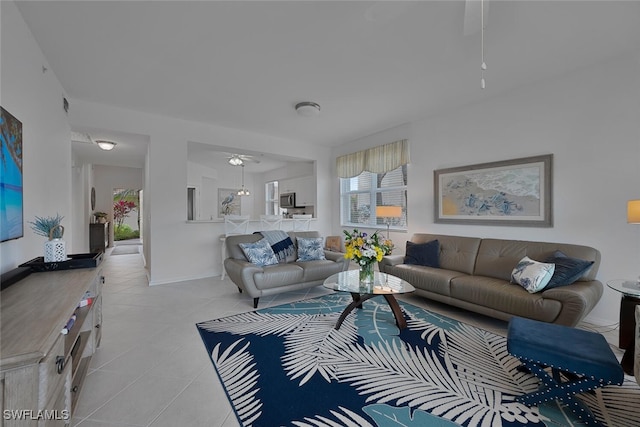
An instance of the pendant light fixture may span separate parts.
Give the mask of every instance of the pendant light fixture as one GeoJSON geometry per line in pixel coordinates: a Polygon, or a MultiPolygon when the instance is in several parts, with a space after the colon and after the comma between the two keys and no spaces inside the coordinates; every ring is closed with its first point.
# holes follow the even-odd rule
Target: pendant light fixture
{"type": "Polygon", "coordinates": [[[244,169],[245,165],[243,164],[241,164],[242,172],[242,186],[240,190],[237,193],[238,196],[249,196],[250,194],[249,190],[245,188],[244,181],[244,169]]]}

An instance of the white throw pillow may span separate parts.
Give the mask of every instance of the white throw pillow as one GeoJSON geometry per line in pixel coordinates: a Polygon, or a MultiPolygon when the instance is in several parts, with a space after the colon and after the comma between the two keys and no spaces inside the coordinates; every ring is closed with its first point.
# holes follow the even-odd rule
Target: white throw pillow
{"type": "Polygon", "coordinates": [[[547,285],[551,279],[555,270],[555,264],[538,262],[525,256],[516,266],[513,270],[511,276],[511,281],[520,285],[530,293],[540,292],[547,285]]]}

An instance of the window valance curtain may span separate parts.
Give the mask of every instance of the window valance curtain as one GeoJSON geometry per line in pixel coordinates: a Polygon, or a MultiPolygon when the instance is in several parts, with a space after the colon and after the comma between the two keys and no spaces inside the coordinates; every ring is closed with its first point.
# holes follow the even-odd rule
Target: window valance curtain
{"type": "Polygon", "coordinates": [[[395,142],[341,156],[336,159],[336,165],[337,175],[341,178],[350,178],[358,175],[365,171],[373,173],[383,173],[391,171],[401,166],[409,163],[409,148],[407,139],[403,139],[395,142]]]}

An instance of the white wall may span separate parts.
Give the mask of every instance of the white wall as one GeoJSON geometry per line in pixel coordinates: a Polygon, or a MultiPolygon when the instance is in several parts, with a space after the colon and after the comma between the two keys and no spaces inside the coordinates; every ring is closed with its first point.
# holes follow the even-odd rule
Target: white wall
{"type": "Polygon", "coordinates": [[[271,181],[282,180],[312,175],[314,175],[314,166],[313,162],[294,162],[288,164],[284,167],[269,171],[262,174],[262,178],[265,183],[271,181]]]}
{"type": "MultiPolygon", "coordinates": [[[[151,284],[163,283],[220,274],[219,227],[214,224],[186,224],[187,141],[210,141],[215,145],[232,146],[251,151],[262,151],[266,147],[278,154],[313,160],[318,184],[317,227],[322,234],[334,234],[339,229],[337,179],[333,173],[336,155],[408,137],[413,159],[409,169],[409,232],[392,235],[400,248],[411,233],[426,231],[474,236],[570,242],[595,246],[602,252],[602,263],[598,277],[604,282],[614,278],[637,277],[640,252],[640,228],[625,222],[625,204],[628,199],[640,198],[640,72],[640,55],[622,58],[504,94],[480,104],[472,105],[402,126],[348,144],[331,154],[324,148],[238,130],[151,115],[74,100],[68,118],[74,126],[107,129],[150,136],[145,173],[145,257],[151,269],[151,284]],[[492,227],[433,224],[433,169],[547,153],[554,153],[554,228],[492,227]]],[[[0,104],[23,123],[25,220],[32,220],[35,215],[65,215],[67,247],[74,252],[76,222],[72,212],[72,190],[85,193],[87,188],[72,189],[70,130],[62,105],[63,89],[51,70],[41,72],[48,65],[13,2],[0,1],[2,47],[0,104]]],[[[24,238],[0,244],[2,273],[42,253],[43,241],[26,226],[24,238]]],[[[620,295],[605,288],[605,295],[590,317],[600,323],[617,321],[620,295]]]]}
{"type": "MultiPolygon", "coordinates": [[[[114,189],[143,189],[145,185],[144,180],[144,170],[140,168],[121,167],[100,165],[92,165],[93,176],[93,180],[96,191],[96,200],[95,211],[100,211],[108,213],[108,219],[111,223],[109,241],[111,247],[113,244],[114,229],[113,214],[113,195],[114,189]]],[[[86,240],[86,248],[88,251],[90,241],[86,240]]]]}
{"type": "MultiPolygon", "coordinates": [[[[283,181],[289,179],[310,176],[314,177],[316,184],[318,180],[315,174],[315,166],[314,162],[291,162],[284,167],[268,171],[262,174],[258,174],[257,179],[259,178],[260,182],[256,188],[259,193],[255,193],[260,199],[256,199],[256,203],[254,207],[255,211],[256,218],[265,211],[265,205],[264,200],[266,199],[265,186],[266,182],[279,181],[283,181]],[[258,204],[257,200],[261,201],[258,204]]],[[[315,207],[309,208],[307,213],[312,213],[317,218],[315,207]]],[[[329,179],[335,177],[330,173],[323,176],[329,179]]],[[[328,212],[330,221],[332,221],[332,209],[328,212]]],[[[278,190],[281,193],[285,191],[281,185],[278,190]]],[[[328,200],[330,201],[332,196],[330,191],[328,200]]],[[[291,213],[290,208],[287,213],[291,213]]]]}
{"type": "MultiPolygon", "coordinates": [[[[640,272],[640,226],[626,224],[626,200],[640,198],[640,61],[640,55],[629,56],[507,93],[479,104],[469,106],[428,118],[353,142],[337,150],[335,156],[407,137],[410,141],[411,161],[409,168],[408,213],[409,233],[391,233],[400,253],[404,253],[405,240],[413,233],[420,232],[542,241],[565,242],[593,246],[602,252],[602,261],[597,278],[603,282],[618,278],[636,278],[640,272]],[[437,169],[543,154],[554,154],[553,187],[554,227],[548,228],[507,227],[437,224],[433,223],[433,171],[437,169]]],[[[605,287],[603,298],[589,316],[590,320],[599,324],[613,324],[618,320],[620,294],[605,287]]]]}
{"type": "MultiPolygon", "coordinates": [[[[218,211],[218,190],[219,188],[240,190],[242,179],[242,169],[239,167],[227,167],[221,171],[193,162],[188,162],[188,184],[197,188],[197,220],[216,220],[220,219],[218,211]]],[[[241,210],[241,215],[254,215],[254,200],[260,200],[256,185],[256,174],[251,174],[245,170],[245,185],[252,193],[252,197],[244,197],[240,198],[241,210]]]]}
{"type": "Polygon", "coordinates": [[[74,220],[71,208],[72,169],[71,162],[71,134],[66,115],[62,107],[64,91],[56,77],[50,69],[39,48],[13,2],[1,1],[0,6],[1,23],[0,28],[2,42],[0,72],[0,104],[10,113],[23,123],[23,163],[24,237],[0,244],[0,270],[4,273],[33,258],[43,255],[44,238],[34,234],[28,222],[33,221],[35,216],[53,216],[57,213],[65,217],[62,224],[66,228],[64,237],[68,254],[74,252],[74,220]],[[47,68],[44,73],[43,66],[47,68]]]}
{"type": "MultiPolygon", "coordinates": [[[[277,155],[282,155],[315,161],[320,180],[327,181],[330,173],[330,150],[325,147],[318,147],[303,142],[282,139],[240,130],[146,114],[77,100],[72,100],[74,107],[70,114],[71,125],[79,127],[106,129],[149,136],[149,155],[146,174],[144,225],[149,228],[145,235],[145,257],[150,268],[150,284],[158,284],[221,275],[219,236],[223,233],[223,223],[186,223],[187,156],[187,141],[208,141],[213,145],[232,146],[249,151],[262,151],[269,146],[269,151],[277,155]]],[[[331,215],[331,193],[327,185],[318,188],[317,229],[324,234],[330,233],[331,215]]],[[[254,195],[243,202],[243,211],[254,212],[254,195]]],[[[246,185],[255,189],[254,177],[245,175],[246,185]]]]}
{"type": "MultiPolygon", "coordinates": [[[[288,141],[247,132],[135,113],[126,110],[89,104],[69,99],[71,107],[68,118],[62,108],[63,89],[50,68],[13,2],[3,1],[0,9],[2,22],[1,105],[23,123],[24,165],[24,215],[27,222],[36,216],[63,214],[68,253],[86,252],[88,245],[88,191],[94,183],[89,165],[72,165],[70,120],[75,126],[128,131],[136,130],[150,138],[145,168],[143,172],[145,185],[144,204],[146,216],[143,220],[144,252],[152,283],[162,283],[220,274],[219,236],[222,232],[218,225],[210,224],[205,230],[199,225],[186,225],[186,140],[210,141],[224,145],[260,151],[266,146],[272,146],[274,152],[313,160],[317,157],[323,158],[324,168],[328,169],[329,150],[294,141],[288,141]],[[49,68],[44,74],[42,66],[49,68]]],[[[26,224],[23,238],[0,244],[1,271],[5,272],[24,262],[43,254],[43,238],[35,235],[26,224]]],[[[98,198],[96,209],[111,212],[108,193],[115,184],[110,181],[104,191],[97,187],[98,198]]],[[[329,218],[319,225],[328,229],[329,218]]],[[[248,186],[252,186],[251,178],[247,176],[248,186]]]]}
{"type": "Polygon", "coordinates": [[[91,202],[90,193],[93,183],[91,165],[83,164],[73,157],[72,162],[72,196],[73,228],[74,232],[73,237],[73,243],[74,253],[85,253],[89,252],[89,228],[87,225],[91,220],[91,202]]]}
{"type": "MultiPolygon", "coordinates": [[[[212,220],[220,220],[218,212],[218,196],[217,192],[219,188],[240,189],[242,180],[241,168],[227,166],[221,171],[193,162],[188,162],[187,173],[187,179],[188,185],[197,188],[196,205],[196,219],[205,221],[212,220]]],[[[265,183],[278,180],[278,181],[305,176],[313,176],[315,172],[313,161],[298,161],[296,162],[288,162],[286,166],[261,173],[250,173],[245,170],[245,186],[251,193],[251,197],[240,197],[241,215],[248,215],[257,220],[265,211],[265,183]]]]}
{"type": "Polygon", "coordinates": [[[199,164],[194,162],[188,162],[187,170],[188,174],[187,182],[190,187],[196,187],[196,206],[194,219],[199,220],[207,220],[217,218],[217,211],[216,207],[217,197],[217,187],[225,188],[225,185],[219,185],[219,175],[217,170],[199,164]]]}

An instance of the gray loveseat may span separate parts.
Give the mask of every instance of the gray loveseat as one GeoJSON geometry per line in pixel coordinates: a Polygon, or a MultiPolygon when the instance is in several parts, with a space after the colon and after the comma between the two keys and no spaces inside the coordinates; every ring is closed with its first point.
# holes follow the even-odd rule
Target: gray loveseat
{"type": "MultiPolygon", "coordinates": [[[[245,292],[253,298],[254,308],[257,308],[259,297],[295,290],[308,288],[320,285],[331,275],[348,269],[349,261],[341,252],[324,251],[326,260],[296,261],[297,255],[287,262],[263,267],[250,263],[245,256],[239,244],[256,242],[263,237],[259,234],[226,236],[226,245],[228,257],[224,262],[224,267],[231,281],[239,288],[240,292],[245,292]]],[[[305,232],[287,232],[293,242],[297,252],[297,237],[320,237],[319,233],[315,231],[305,232]]]]}
{"type": "Polygon", "coordinates": [[[541,321],[569,326],[575,326],[590,312],[602,296],[604,286],[595,279],[600,263],[600,252],[593,248],[579,245],[452,236],[417,233],[412,236],[411,243],[424,243],[435,240],[439,241],[439,256],[440,268],[404,264],[402,255],[387,255],[379,264],[380,270],[406,280],[416,288],[416,293],[427,298],[507,321],[515,315],[541,321]],[[558,249],[568,256],[594,262],[591,266],[575,283],[534,293],[530,293],[519,285],[510,283],[512,270],[525,255],[540,262],[558,249]]]}

